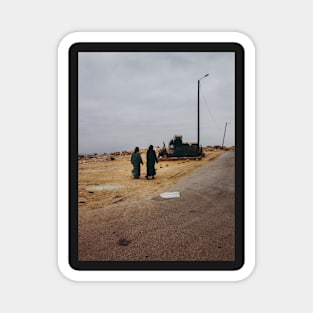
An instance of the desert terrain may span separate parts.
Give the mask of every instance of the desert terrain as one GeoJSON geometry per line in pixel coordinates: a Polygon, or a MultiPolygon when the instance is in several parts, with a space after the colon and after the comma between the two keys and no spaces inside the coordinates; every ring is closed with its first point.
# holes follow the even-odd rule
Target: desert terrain
{"type": "Polygon", "coordinates": [[[226,149],[215,149],[207,146],[204,150],[205,155],[201,159],[167,160],[160,161],[156,166],[157,175],[154,180],[145,180],[145,150],[141,151],[144,164],[142,170],[140,179],[136,180],[132,178],[130,158],[130,153],[88,156],[80,157],[79,164],[79,184],[78,245],[78,258],[82,261],[162,261],[193,260],[229,261],[234,260],[234,148],[226,149]],[[181,190],[181,198],[171,199],[164,199],[160,197],[160,193],[175,190],[181,190]]]}
{"type": "Polygon", "coordinates": [[[147,199],[167,191],[168,187],[174,184],[182,177],[216,158],[229,149],[215,149],[212,147],[207,147],[203,149],[205,156],[200,159],[191,159],[160,161],[155,167],[157,173],[154,180],[145,180],[146,168],[146,150],[140,150],[144,165],[141,166],[141,176],[139,180],[134,180],[131,173],[132,167],[130,160],[131,152],[125,152],[118,154],[85,156],[80,158],[79,163],[78,181],[79,203],[79,213],[89,210],[99,209],[109,205],[124,203],[128,201],[147,199]]]}

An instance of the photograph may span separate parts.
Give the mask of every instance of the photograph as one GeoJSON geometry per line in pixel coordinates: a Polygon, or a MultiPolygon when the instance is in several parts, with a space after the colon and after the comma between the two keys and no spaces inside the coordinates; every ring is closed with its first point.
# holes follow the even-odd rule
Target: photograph
{"type": "Polygon", "coordinates": [[[137,269],[146,264],[162,265],[177,264],[184,265],[201,264],[208,269],[210,265],[231,264],[237,261],[236,242],[240,244],[240,238],[236,238],[236,227],[242,227],[236,216],[235,172],[236,144],[236,51],[160,51],[110,51],[80,49],[77,53],[77,140],[75,149],[77,160],[77,184],[73,190],[77,190],[77,199],[72,203],[73,217],[78,220],[74,225],[75,256],[78,264],[99,265],[105,269],[108,264],[119,265],[126,269],[132,264],[137,264],[137,269]]]}

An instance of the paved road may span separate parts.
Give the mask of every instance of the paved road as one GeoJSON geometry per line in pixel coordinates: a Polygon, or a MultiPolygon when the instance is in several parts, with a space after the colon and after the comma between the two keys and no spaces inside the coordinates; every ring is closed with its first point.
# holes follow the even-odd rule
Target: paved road
{"type": "Polygon", "coordinates": [[[121,204],[118,208],[114,207],[88,212],[80,216],[79,227],[79,260],[146,260],[174,261],[183,260],[230,261],[235,259],[234,239],[235,225],[235,177],[234,152],[230,151],[225,153],[218,158],[183,178],[167,191],[180,191],[182,197],[171,199],[163,199],[158,197],[140,202],[121,204]]]}

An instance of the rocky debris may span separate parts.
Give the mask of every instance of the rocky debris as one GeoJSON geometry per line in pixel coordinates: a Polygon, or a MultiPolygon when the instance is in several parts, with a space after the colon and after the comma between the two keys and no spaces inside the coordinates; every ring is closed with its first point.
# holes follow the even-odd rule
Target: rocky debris
{"type": "Polygon", "coordinates": [[[214,146],[214,149],[217,150],[217,149],[221,149],[223,148],[219,145],[214,146]]]}
{"type": "Polygon", "coordinates": [[[125,239],[121,239],[118,241],[118,245],[121,246],[128,246],[130,242],[130,241],[125,239]]]}

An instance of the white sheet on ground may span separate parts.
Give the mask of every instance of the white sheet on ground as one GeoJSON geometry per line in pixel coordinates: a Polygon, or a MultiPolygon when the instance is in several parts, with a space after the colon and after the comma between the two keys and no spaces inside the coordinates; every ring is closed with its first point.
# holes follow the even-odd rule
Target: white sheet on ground
{"type": "Polygon", "coordinates": [[[180,192],[176,191],[174,192],[168,192],[162,193],[159,195],[163,198],[167,198],[167,199],[171,198],[175,198],[180,197],[180,192]]]}

